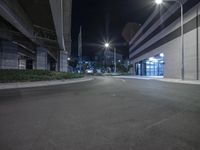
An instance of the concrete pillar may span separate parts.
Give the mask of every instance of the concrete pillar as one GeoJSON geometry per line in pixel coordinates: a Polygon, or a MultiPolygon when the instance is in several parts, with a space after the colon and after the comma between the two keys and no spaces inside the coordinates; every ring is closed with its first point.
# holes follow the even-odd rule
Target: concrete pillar
{"type": "Polygon", "coordinates": [[[0,42],[0,69],[18,69],[18,58],[17,49],[18,49],[17,45],[16,45],[9,41],[3,41],[5,40],[1,41],[0,42]]]}
{"type": "Polygon", "coordinates": [[[18,64],[19,67],[17,67],[21,70],[25,70],[26,68],[26,59],[20,58],[18,61],[19,66],[18,64]]]}
{"type": "Polygon", "coordinates": [[[47,53],[47,70],[51,71],[49,70],[51,70],[51,66],[50,57],[47,53]]]}
{"type": "Polygon", "coordinates": [[[33,70],[37,69],[36,68],[36,59],[34,59],[33,62],[33,70]]]}
{"type": "Polygon", "coordinates": [[[66,51],[60,51],[59,62],[59,71],[64,72],[68,72],[68,52],[66,51]]]}
{"type": "Polygon", "coordinates": [[[58,62],[56,62],[55,71],[59,71],[59,67],[58,62]]]}
{"type": "Polygon", "coordinates": [[[39,70],[47,70],[47,49],[43,47],[37,47],[36,51],[37,49],[36,60],[36,69],[39,70]]]}
{"type": "Polygon", "coordinates": [[[63,21],[64,29],[63,27],[64,33],[64,39],[66,51],[68,51],[68,54],[72,53],[71,52],[71,23],[72,7],[72,0],[64,0],[63,3],[63,12],[64,18],[63,16],[63,21]]]}

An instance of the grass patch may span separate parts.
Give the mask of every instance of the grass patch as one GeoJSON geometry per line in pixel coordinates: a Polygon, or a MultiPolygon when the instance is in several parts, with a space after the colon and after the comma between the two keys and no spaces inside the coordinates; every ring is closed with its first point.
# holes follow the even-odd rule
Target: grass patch
{"type": "Polygon", "coordinates": [[[0,70],[0,81],[1,83],[12,82],[17,82],[34,81],[52,80],[72,79],[75,78],[81,78],[84,76],[81,74],[68,73],[62,72],[49,71],[41,70],[0,70]]]}

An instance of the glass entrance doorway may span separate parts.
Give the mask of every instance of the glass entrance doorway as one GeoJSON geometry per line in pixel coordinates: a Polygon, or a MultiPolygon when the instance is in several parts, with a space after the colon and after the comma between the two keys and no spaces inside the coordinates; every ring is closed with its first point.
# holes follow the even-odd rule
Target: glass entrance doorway
{"type": "Polygon", "coordinates": [[[163,76],[164,74],[164,54],[162,53],[158,55],[157,55],[141,61],[135,64],[136,71],[136,75],[147,76],[163,76]]]}

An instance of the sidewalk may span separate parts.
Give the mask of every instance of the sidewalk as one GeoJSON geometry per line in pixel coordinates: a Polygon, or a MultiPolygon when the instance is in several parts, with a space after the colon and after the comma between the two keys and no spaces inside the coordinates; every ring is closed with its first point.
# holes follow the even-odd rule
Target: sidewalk
{"type": "Polygon", "coordinates": [[[200,80],[188,80],[174,79],[164,78],[161,76],[148,76],[150,77],[146,76],[114,76],[117,78],[133,79],[149,80],[155,80],[165,82],[177,83],[186,84],[200,85],[200,80]]]}
{"type": "Polygon", "coordinates": [[[94,78],[90,77],[85,77],[83,78],[73,79],[61,80],[45,81],[28,82],[24,82],[10,83],[0,83],[0,90],[7,89],[25,88],[38,87],[48,86],[59,85],[70,84],[74,83],[78,83],[90,81],[94,80],[94,78]]]}

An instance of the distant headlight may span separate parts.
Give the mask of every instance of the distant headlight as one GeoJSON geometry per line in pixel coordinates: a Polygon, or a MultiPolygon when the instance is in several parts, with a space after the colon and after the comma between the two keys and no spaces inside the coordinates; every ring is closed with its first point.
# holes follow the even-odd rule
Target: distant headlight
{"type": "Polygon", "coordinates": [[[86,70],[86,73],[93,73],[93,70],[86,70]]]}

